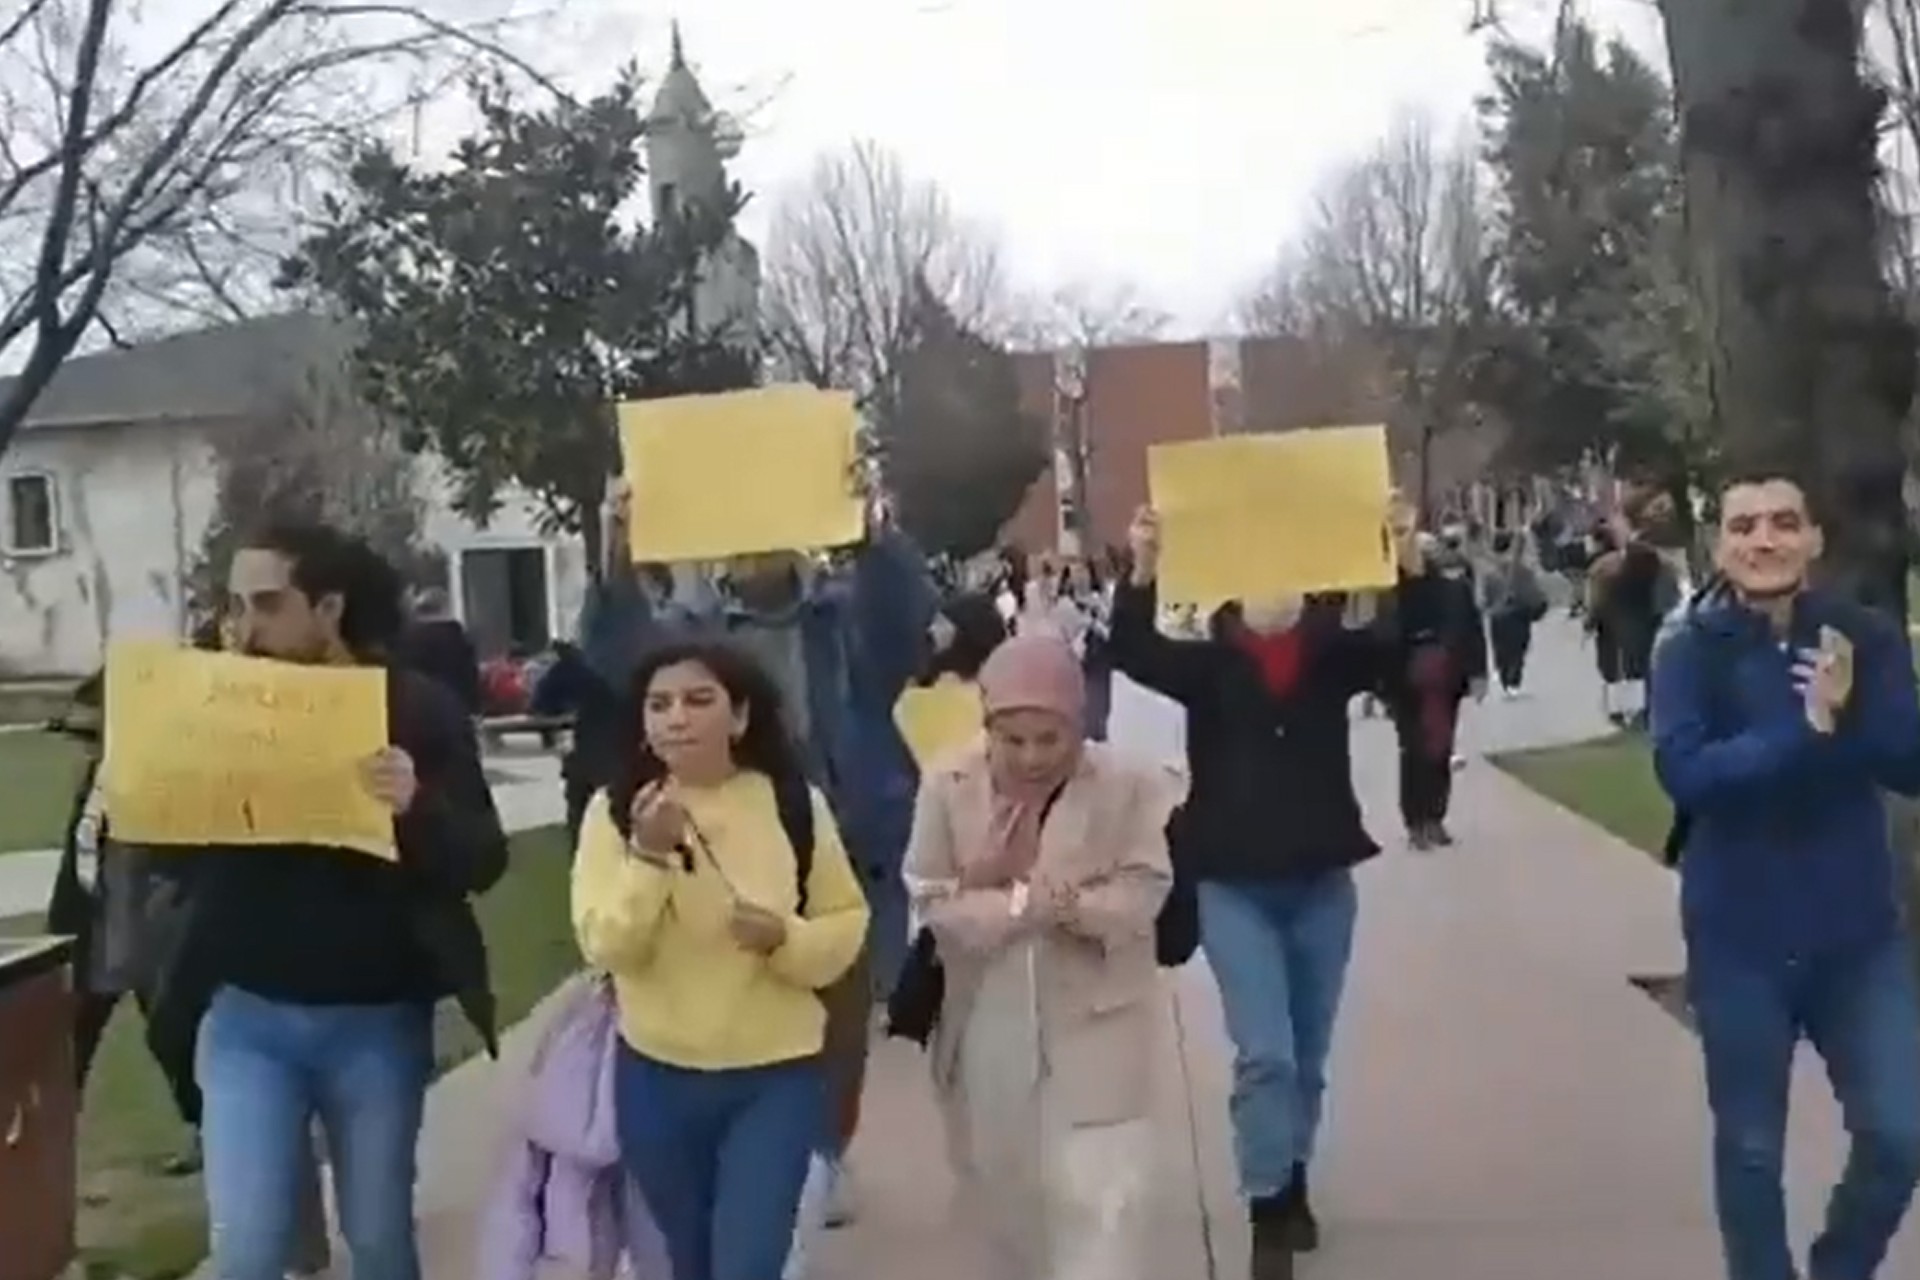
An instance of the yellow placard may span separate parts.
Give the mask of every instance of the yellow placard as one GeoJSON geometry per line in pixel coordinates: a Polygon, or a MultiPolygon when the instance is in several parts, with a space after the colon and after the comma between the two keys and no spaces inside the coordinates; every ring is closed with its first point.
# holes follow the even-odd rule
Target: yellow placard
{"type": "Polygon", "coordinates": [[[739,555],[836,547],[859,541],[865,530],[864,503],[855,486],[858,417],[851,394],[784,385],[731,393],[630,402],[618,406],[625,474],[631,489],[630,543],[634,560],[670,562],[713,560],[739,555]]]}
{"type": "Polygon", "coordinates": [[[973,684],[948,675],[930,686],[910,686],[895,706],[895,721],[916,762],[923,766],[968,744],[982,734],[983,714],[979,689],[973,684]]]}
{"type": "Polygon", "coordinates": [[[130,843],[162,846],[313,845],[350,849],[389,859],[396,857],[392,813],[366,791],[358,773],[364,760],[388,746],[386,676],[379,669],[308,666],[145,642],[121,642],[109,651],[105,697],[105,755],[102,768],[106,809],[115,837],[130,843]]]}
{"type": "Polygon", "coordinates": [[[1148,457],[1150,495],[1161,524],[1160,596],[1166,602],[1211,608],[1230,600],[1270,599],[1285,594],[1381,588],[1395,582],[1395,557],[1387,527],[1392,488],[1384,426],[1321,427],[1153,446],[1148,457]]]}

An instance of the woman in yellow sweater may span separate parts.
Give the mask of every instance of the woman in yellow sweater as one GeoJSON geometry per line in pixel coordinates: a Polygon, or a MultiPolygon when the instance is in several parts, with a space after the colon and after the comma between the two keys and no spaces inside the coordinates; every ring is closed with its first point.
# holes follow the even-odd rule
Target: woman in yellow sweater
{"type": "Polygon", "coordinates": [[[571,915],[584,958],[615,980],[623,1042],[616,1068],[616,1108],[622,1159],[663,1232],[677,1280],[778,1280],[786,1260],[809,1160],[828,1121],[827,1085],[820,1058],[827,1015],[817,994],[848,970],[864,942],[869,911],[825,801],[808,787],[783,723],[777,688],[751,660],[721,642],[668,646],[649,656],[635,676],[641,715],[631,761],[587,809],[573,874],[571,915]]]}

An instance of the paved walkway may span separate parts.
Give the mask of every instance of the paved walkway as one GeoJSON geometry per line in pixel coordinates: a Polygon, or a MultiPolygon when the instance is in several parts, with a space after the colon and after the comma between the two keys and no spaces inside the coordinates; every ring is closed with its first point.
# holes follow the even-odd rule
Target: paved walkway
{"type": "MultiPolygon", "coordinates": [[[[1361,872],[1363,912],[1340,1034],[1316,1192],[1327,1227],[1327,1248],[1301,1267],[1310,1280],[1719,1280],[1718,1250],[1706,1193],[1707,1131],[1697,1052],[1689,1034],[1627,981],[1680,968],[1672,878],[1652,862],[1473,759],[1458,778],[1458,850],[1418,857],[1393,848],[1361,872]]],[[[1226,1119],[1228,1056],[1208,975],[1199,963],[1168,978],[1157,1119],[1162,1137],[1150,1273],[1158,1280],[1244,1280],[1247,1238],[1234,1189],[1226,1119]]],[[[945,1216],[949,1184],[920,1056],[899,1044],[877,1050],[856,1161],[861,1217],[831,1237],[812,1280],[912,1275],[916,1280],[983,1280],[981,1263],[945,1216]]],[[[526,1029],[510,1037],[506,1064],[471,1063],[434,1090],[423,1140],[421,1208],[429,1280],[472,1280],[472,1216],[483,1198],[528,1043],[526,1029]]],[[[1572,629],[1556,623],[1543,637],[1535,698],[1479,708],[1464,735],[1471,749],[1543,744],[1604,731],[1591,674],[1572,629]]],[[[1797,1084],[1791,1188],[1800,1233],[1809,1230],[1841,1153],[1835,1111],[1810,1069],[1797,1084]]],[[[1393,835],[1391,731],[1376,722],[1356,728],[1356,771],[1376,836],[1393,835]]],[[[1178,722],[1165,705],[1123,689],[1115,725],[1136,748],[1176,751],[1178,722]]],[[[1920,1230],[1910,1228],[1884,1275],[1920,1276],[1920,1230]]]]}

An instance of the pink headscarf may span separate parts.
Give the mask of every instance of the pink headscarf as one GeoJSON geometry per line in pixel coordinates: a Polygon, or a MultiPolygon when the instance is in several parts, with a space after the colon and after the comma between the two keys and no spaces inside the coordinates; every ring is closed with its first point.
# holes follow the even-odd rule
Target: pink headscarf
{"type": "Polygon", "coordinates": [[[970,878],[997,885],[1028,877],[1039,858],[1042,825],[1048,804],[1073,775],[1080,764],[1086,692],[1082,667],[1071,646],[1058,636],[1044,633],[1013,637],[994,650],[981,669],[978,679],[985,717],[1016,710],[1043,711],[1063,718],[1076,745],[1052,776],[1038,779],[1021,778],[1002,768],[989,747],[993,800],[992,832],[995,847],[970,878]]]}

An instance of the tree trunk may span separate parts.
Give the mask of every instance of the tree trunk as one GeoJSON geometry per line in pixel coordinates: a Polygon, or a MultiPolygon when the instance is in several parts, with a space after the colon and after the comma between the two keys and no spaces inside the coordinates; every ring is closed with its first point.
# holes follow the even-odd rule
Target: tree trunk
{"type": "Polygon", "coordinates": [[[1690,266],[1709,345],[1712,424],[1732,466],[1786,467],[1804,479],[1827,531],[1824,577],[1907,626],[1907,567],[1901,427],[1915,392],[1915,338],[1881,272],[1876,194],[1878,129],[1885,97],[1861,76],[1863,0],[1661,0],[1680,120],[1690,266]]]}
{"type": "Polygon", "coordinates": [[[607,563],[606,530],[603,524],[602,514],[596,507],[586,506],[578,522],[583,545],[583,553],[589,586],[598,584],[603,580],[607,563]]]}

